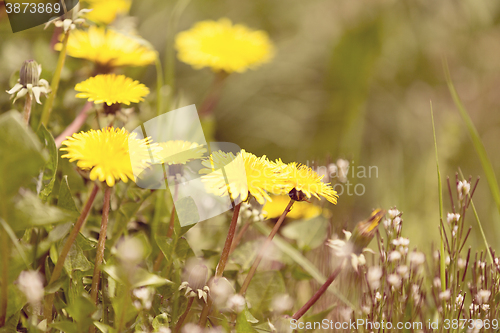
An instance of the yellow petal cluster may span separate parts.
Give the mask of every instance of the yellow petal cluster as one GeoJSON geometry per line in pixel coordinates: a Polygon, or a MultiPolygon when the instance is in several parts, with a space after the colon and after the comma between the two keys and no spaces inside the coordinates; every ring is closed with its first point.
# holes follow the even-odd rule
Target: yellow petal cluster
{"type": "Polygon", "coordinates": [[[162,150],[159,154],[162,162],[168,165],[179,164],[185,164],[193,160],[201,159],[206,151],[207,149],[197,143],[187,141],[179,140],[170,140],[170,141],[158,143],[162,150]]]}
{"type": "MultiPolygon", "coordinates": [[[[73,57],[87,59],[103,66],[115,67],[118,66],[143,66],[148,65],[154,62],[156,58],[156,52],[148,47],[141,43],[139,39],[119,33],[113,30],[108,30],[103,27],[91,26],[87,31],[78,29],[71,31],[68,41],[67,48],[67,54],[73,57]]],[[[60,43],[55,45],[57,50],[61,50],[62,46],[60,43]]]]}
{"type": "Polygon", "coordinates": [[[67,158],[72,162],[77,161],[77,166],[83,170],[90,170],[90,179],[106,182],[108,186],[115,186],[116,179],[126,182],[130,179],[134,181],[137,174],[149,167],[151,160],[150,152],[155,156],[157,156],[159,149],[156,145],[152,144],[150,138],[142,139],[136,139],[136,133],[129,134],[125,129],[123,129],[109,127],[101,130],[92,130],[85,132],[75,133],[61,144],[65,146],[59,150],[67,152],[61,158],[67,158]]]}
{"type": "Polygon", "coordinates": [[[104,75],[99,75],[90,78],[76,85],[74,89],[81,92],[75,96],[79,98],[85,98],[97,104],[106,103],[108,106],[117,103],[122,103],[128,105],[131,103],[137,103],[144,100],[144,97],[149,94],[149,90],[146,86],[123,75],[109,74],[104,75]]]}
{"type": "Polygon", "coordinates": [[[276,167],[265,156],[258,157],[243,150],[235,156],[233,153],[229,153],[218,151],[214,152],[208,159],[201,163],[207,168],[199,171],[202,175],[202,180],[210,193],[221,196],[227,196],[229,192],[233,200],[239,198],[243,201],[247,200],[250,193],[259,203],[263,204],[266,200],[271,200],[268,192],[272,193],[281,186],[277,183],[281,181],[281,177],[277,177],[278,171],[276,167]]]}
{"type": "Polygon", "coordinates": [[[179,60],[188,64],[197,69],[208,67],[215,71],[236,72],[244,72],[248,69],[254,68],[271,60],[274,54],[274,47],[266,32],[262,31],[254,31],[241,24],[237,24],[233,25],[229,19],[224,18],[217,21],[204,21],[196,23],[190,30],[180,32],[177,36],[175,42],[179,60]]]}
{"type": "Polygon", "coordinates": [[[119,14],[120,15],[126,14],[129,12],[131,5],[131,0],[105,0],[107,1],[99,0],[85,0],[84,2],[88,5],[87,7],[93,10],[85,14],[85,18],[97,23],[104,24],[109,24],[113,22],[119,14]]]}

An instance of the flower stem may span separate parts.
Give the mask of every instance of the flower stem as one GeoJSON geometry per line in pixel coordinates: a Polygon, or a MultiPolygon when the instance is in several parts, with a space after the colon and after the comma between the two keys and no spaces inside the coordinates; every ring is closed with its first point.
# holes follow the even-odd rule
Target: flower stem
{"type": "Polygon", "coordinates": [[[57,92],[60,80],[61,73],[64,66],[65,61],[70,29],[64,35],[62,42],[62,48],[60,52],[55,72],[51,82],[51,92],[44,105],[41,117],[40,125],[44,124],[46,127],[49,120],[53,105],[57,92]]]}
{"type": "Polygon", "coordinates": [[[222,277],[230,252],[231,247],[235,234],[237,223],[238,218],[241,206],[241,202],[234,207],[233,215],[230,226],[228,232],[223,250],[220,257],[219,262],[216,268],[215,277],[218,278],[222,277]]]}
{"type": "Polygon", "coordinates": [[[274,237],[278,231],[286,216],[290,210],[295,201],[291,199],[278,221],[277,221],[268,237],[264,243],[251,268],[239,292],[240,295],[245,295],[248,287],[267,249],[271,243],[274,237]]]}
{"type": "Polygon", "coordinates": [[[64,129],[64,130],[55,140],[56,147],[59,148],[64,140],[69,136],[76,132],[82,127],[85,122],[87,118],[88,114],[87,112],[92,108],[92,102],[87,102],[76,117],[69,126],[64,129]]]}
{"type": "Polygon", "coordinates": [[[178,320],[178,321],[175,327],[174,332],[175,333],[179,332],[182,325],[189,313],[195,298],[193,297],[191,297],[188,302],[186,310],[184,312],[178,320]]]}
{"type": "Polygon", "coordinates": [[[232,244],[229,255],[230,254],[235,250],[236,246],[237,247],[243,236],[248,229],[252,221],[252,219],[248,219],[244,225],[241,228],[235,238],[232,244]]]}
{"type": "Polygon", "coordinates": [[[298,320],[299,319],[310,309],[325,292],[333,282],[338,275],[342,269],[343,264],[343,260],[341,263],[330,276],[326,281],[320,288],[311,298],[308,302],[301,307],[292,317],[292,319],[298,320]]]}
{"type": "MultiPolygon", "coordinates": [[[[57,262],[53,271],[50,279],[49,284],[53,283],[58,280],[62,272],[63,268],[64,262],[71,248],[77,237],[80,230],[88,216],[89,213],[98,191],[99,187],[96,182],[93,188],[91,193],[77,221],[73,227],[68,237],[58,258],[57,262]]],[[[50,294],[46,296],[44,312],[48,323],[50,323],[52,319],[52,306],[54,298],[54,294],[50,294]]]]}
{"type": "Polygon", "coordinates": [[[6,230],[0,230],[0,252],[2,256],[3,260],[2,259],[1,275],[0,279],[1,283],[0,296],[0,327],[4,326],[6,321],[8,300],[8,285],[9,259],[10,255],[9,246],[9,240],[8,235],[6,230]]]}
{"type": "Polygon", "coordinates": [[[199,110],[199,116],[205,117],[210,115],[217,104],[220,98],[221,93],[224,81],[230,75],[226,72],[223,71],[215,73],[215,77],[210,89],[199,110]]]}
{"type": "MultiPolygon", "coordinates": [[[[225,244],[220,257],[219,262],[216,268],[215,279],[219,278],[223,276],[223,274],[230,252],[233,239],[234,238],[239,214],[241,206],[241,202],[234,207],[233,215],[226,239],[225,244]]],[[[199,324],[201,327],[205,327],[207,319],[212,304],[212,300],[210,294],[203,308],[200,317],[199,324]]]]}
{"type": "Polygon", "coordinates": [[[100,275],[100,267],[103,261],[104,257],[105,244],[107,232],[107,228],[109,216],[110,200],[112,188],[106,185],[105,189],[104,202],[102,214],[101,226],[97,248],[96,258],[95,260],[93,276],[91,288],[91,300],[95,303],[97,303],[97,299],[99,287],[100,275]]]}
{"type": "Polygon", "coordinates": [[[31,113],[32,105],[32,99],[30,94],[28,93],[26,96],[25,104],[24,106],[24,110],[23,119],[26,125],[29,125],[29,122],[31,113]]]}

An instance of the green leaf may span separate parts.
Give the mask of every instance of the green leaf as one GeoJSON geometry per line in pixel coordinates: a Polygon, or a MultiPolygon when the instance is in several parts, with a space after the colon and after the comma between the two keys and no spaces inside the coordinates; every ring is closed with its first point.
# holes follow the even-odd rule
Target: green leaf
{"type": "Polygon", "coordinates": [[[236,322],[236,332],[241,333],[256,333],[257,331],[253,328],[251,324],[247,319],[246,312],[244,311],[238,315],[236,322]]]}
{"type": "Polygon", "coordinates": [[[149,272],[145,268],[138,267],[132,271],[124,270],[120,266],[116,265],[107,265],[103,267],[103,271],[107,273],[111,277],[115,280],[122,283],[130,286],[131,288],[135,288],[147,286],[160,286],[172,283],[171,281],[149,272]]]}
{"type": "Polygon", "coordinates": [[[276,271],[266,271],[262,272],[259,272],[255,274],[249,287],[246,295],[248,300],[252,307],[261,311],[265,311],[269,309],[270,304],[275,296],[286,292],[285,284],[280,272],[276,271]]]}
{"type": "Polygon", "coordinates": [[[179,221],[181,221],[180,225],[183,227],[190,226],[196,224],[200,219],[197,206],[193,198],[189,197],[183,197],[177,201],[175,205],[178,218],[179,221]]]}
{"type": "Polygon", "coordinates": [[[61,322],[56,322],[49,325],[51,327],[66,333],[79,333],[78,330],[77,324],[73,322],[69,321],[59,321],[61,322]]]}
{"type": "Polygon", "coordinates": [[[73,271],[77,270],[85,272],[90,270],[93,268],[93,264],[88,260],[83,251],[76,241],[71,247],[66,258],[64,262],[64,267],[69,276],[72,276],[73,271]]]}
{"type": "Polygon", "coordinates": [[[113,330],[111,326],[107,325],[97,321],[95,321],[94,324],[101,332],[106,333],[111,332],[113,330]]]}
{"type": "Polygon", "coordinates": [[[17,326],[19,322],[20,316],[20,312],[16,312],[15,314],[8,318],[5,324],[1,329],[0,327],[0,333],[13,333],[17,332],[17,326]]]}
{"type": "Polygon", "coordinates": [[[189,257],[194,256],[194,253],[189,244],[185,238],[180,238],[177,243],[175,251],[176,257],[182,260],[186,260],[189,257]]]}
{"type": "Polygon", "coordinates": [[[78,215],[67,211],[65,211],[57,207],[44,204],[40,198],[31,192],[24,192],[21,200],[15,204],[15,217],[7,221],[15,231],[25,229],[29,227],[34,227],[71,221],[78,215]]]}
{"type": "Polygon", "coordinates": [[[68,313],[74,320],[77,324],[78,332],[82,333],[84,332],[88,332],[89,328],[93,323],[92,314],[96,311],[96,307],[88,295],[84,294],[76,297],[73,303],[69,305],[66,309],[68,313]]]}
{"type": "Polygon", "coordinates": [[[45,165],[40,181],[43,188],[40,193],[42,200],[46,201],[50,195],[54,186],[58,164],[58,153],[54,139],[52,135],[46,128],[43,124],[42,124],[36,133],[43,144],[48,150],[49,154],[49,159],[45,165]]]}
{"type": "Polygon", "coordinates": [[[79,212],[77,207],[71,194],[71,190],[70,190],[68,181],[68,177],[66,174],[62,179],[59,190],[57,206],[59,207],[70,211],[79,212]]]}
{"type": "Polygon", "coordinates": [[[20,187],[34,183],[33,179],[44,165],[46,160],[45,156],[42,152],[42,147],[37,137],[24,123],[17,111],[10,111],[0,115],[0,200],[6,200],[16,194],[20,187]]]}
{"type": "Polygon", "coordinates": [[[288,238],[297,241],[297,245],[304,250],[309,250],[314,249],[323,244],[327,236],[328,221],[323,216],[319,216],[309,220],[302,220],[294,221],[281,229],[283,235],[288,238]]]}
{"type": "Polygon", "coordinates": [[[167,313],[162,313],[154,318],[152,324],[153,327],[155,332],[157,332],[163,327],[168,327],[169,325],[169,317],[167,313]]]}

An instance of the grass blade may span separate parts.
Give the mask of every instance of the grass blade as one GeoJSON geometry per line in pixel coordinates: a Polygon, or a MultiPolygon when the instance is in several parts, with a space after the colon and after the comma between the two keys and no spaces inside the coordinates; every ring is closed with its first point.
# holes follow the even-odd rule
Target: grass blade
{"type": "Polygon", "coordinates": [[[443,66],[448,87],[455,104],[459,111],[462,118],[466,125],[475,150],[479,157],[484,173],[494,200],[500,214],[500,191],[494,170],[488,156],[478,132],[473,123],[468,113],[460,99],[451,79],[449,70],[446,60],[443,66]]]}
{"type": "MultiPolygon", "coordinates": [[[[432,123],[434,144],[435,152],[436,163],[438,182],[439,204],[439,208],[440,228],[443,220],[443,205],[442,188],[442,184],[439,166],[438,159],[437,141],[436,136],[434,119],[433,114],[432,102],[431,101],[430,106],[432,123]]],[[[444,249],[444,245],[443,234],[440,241],[440,274],[442,292],[446,290],[445,262],[444,249]]],[[[444,227],[443,230],[444,233],[444,227]]]]}

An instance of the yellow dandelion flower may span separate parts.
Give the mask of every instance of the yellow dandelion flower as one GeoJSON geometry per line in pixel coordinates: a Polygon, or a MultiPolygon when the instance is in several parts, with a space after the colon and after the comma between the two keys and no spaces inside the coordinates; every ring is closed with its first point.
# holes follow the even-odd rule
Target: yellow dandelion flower
{"type": "Polygon", "coordinates": [[[336,205],[338,197],[337,192],[332,188],[331,184],[326,184],[321,180],[324,176],[320,176],[313,170],[310,167],[293,162],[289,164],[284,164],[280,159],[273,163],[284,172],[284,176],[287,184],[283,189],[284,191],[288,192],[294,189],[304,194],[307,198],[311,198],[313,196],[320,199],[320,195],[332,203],[336,205]]]}
{"type": "Polygon", "coordinates": [[[178,34],[175,41],[175,46],[178,51],[178,56],[179,60],[188,64],[197,69],[208,67],[215,71],[236,72],[244,72],[249,69],[270,61],[274,53],[274,47],[266,32],[262,31],[254,31],[241,24],[233,25],[229,19],[221,19],[218,21],[204,21],[196,23],[191,29],[178,34]]]}
{"type": "Polygon", "coordinates": [[[109,106],[116,103],[122,103],[128,105],[131,103],[137,103],[144,100],[144,97],[149,94],[149,90],[146,86],[123,75],[109,74],[104,75],[97,75],[77,84],[74,89],[81,92],[75,96],[79,98],[85,98],[96,104],[105,103],[109,106]]]}
{"type": "MultiPolygon", "coordinates": [[[[143,66],[148,65],[154,62],[156,58],[156,52],[148,47],[140,43],[138,39],[122,34],[112,30],[107,30],[102,27],[91,26],[88,30],[73,30],[70,34],[67,46],[67,54],[73,57],[87,59],[103,66],[115,67],[128,65],[133,66],[143,66]]],[[[55,48],[59,51],[62,46],[59,42],[55,48]]]]}
{"type": "Polygon", "coordinates": [[[201,159],[206,151],[207,149],[197,143],[187,141],[179,140],[170,140],[170,141],[158,143],[162,150],[159,154],[160,158],[162,162],[168,165],[179,164],[185,164],[193,160],[201,159]]]}
{"type": "Polygon", "coordinates": [[[131,5],[131,0],[105,0],[107,1],[99,0],[84,0],[88,4],[88,8],[93,10],[90,12],[85,14],[85,18],[97,23],[104,24],[110,24],[115,20],[117,16],[125,14],[129,12],[131,5]]]}
{"type": "MultiPolygon", "coordinates": [[[[287,218],[296,219],[303,219],[308,220],[318,216],[322,214],[322,210],[319,206],[305,202],[295,202],[291,210],[287,215],[287,218]]],[[[290,200],[288,196],[281,195],[279,196],[271,196],[273,201],[267,201],[263,207],[263,213],[266,218],[277,218],[281,216],[283,212],[283,208],[286,207],[290,200]]]]}
{"type": "Polygon", "coordinates": [[[233,200],[239,197],[243,201],[247,200],[250,193],[262,205],[267,200],[272,200],[267,192],[273,192],[274,188],[280,185],[276,183],[281,180],[278,174],[280,172],[275,165],[271,164],[265,156],[258,157],[243,150],[236,155],[219,151],[215,152],[206,160],[201,163],[207,168],[200,170],[202,180],[205,184],[209,192],[221,196],[227,196],[229,191],[233,200]],[[221,169],[224,168],[225,176],[221,169]]]}
{"type": "Polygon", "coordinates": [[[136,139],[136,133],[129,134],[125,129],[122,129],[109,127],[101,130],[93,130],[72,134],[74,135],[61,143],[66,146],[59,150],[67,152],[61,158],[67,158],[72,162],[77,161],[77,166],[83,170],[90,170],[90,180],[96,180],[97,179],[102,182],[106,181],[108,186],[114,186],[116,180],[121,180],[126,182],[130,179],[135,181],[134,174],[138,174],[150,166],[150,151],[156,156],[160,148],[151,143],[151,138],[141,139],[136,139]]]}

